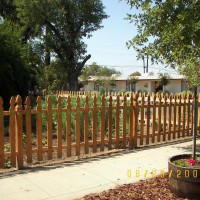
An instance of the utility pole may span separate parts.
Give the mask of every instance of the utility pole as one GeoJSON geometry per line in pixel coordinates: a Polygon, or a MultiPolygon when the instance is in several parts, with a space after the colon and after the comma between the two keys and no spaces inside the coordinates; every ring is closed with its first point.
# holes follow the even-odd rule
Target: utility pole
{"type": "Polygon", "coordinates": [[[143,62],[144,73],[148,73],[148,61],[149,57],[148,59],[148,53],[146,57],[144,56],[142,56],[143,62]],[[145,58],[146,60],[146,66],[145,63],[145,58]]]}

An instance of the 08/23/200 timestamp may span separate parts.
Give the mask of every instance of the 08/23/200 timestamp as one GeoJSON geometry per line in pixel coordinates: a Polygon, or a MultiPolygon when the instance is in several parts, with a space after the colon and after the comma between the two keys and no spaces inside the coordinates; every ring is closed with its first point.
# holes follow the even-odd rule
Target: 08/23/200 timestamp
{"type": "Polygon", "coordinates": [[[130,178],[153,178],[157,176],[161,176],[159,177],[164,178],[166,177],[171,178],[173,176],[175,176],[177,178],[198,178],[198,170],[195,170],[195,169],[191,171],[187,170],[183,170],[185,171],[183,172],[179,170],[174,171],[170,170],[167,174],[164,170],[132,170],[127,170],[127,177],[130,178]]]}

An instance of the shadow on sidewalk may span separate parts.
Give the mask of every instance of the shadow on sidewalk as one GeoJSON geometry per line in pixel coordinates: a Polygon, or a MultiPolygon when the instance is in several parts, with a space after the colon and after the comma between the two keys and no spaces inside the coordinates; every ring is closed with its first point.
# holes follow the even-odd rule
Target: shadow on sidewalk
{"type": "MultiPolygon", "coordinates": [[[[189,140],[179,141],[175,141],[173,142],[160,144],[147,146],[145,147],[140,147],[136,149],[120,149],[113,151],[104,153],[100,155],[97,155],[93,154],[92,157],[88,157],[80,158],[77,160],[71,161],[67,161],[63,159],[55,161],[54,162],[48,161],[48,163],[42,163],[37,165],[33,165],[29,167],[27,167],[21,170],[16,170],[9,172],[1,173],[0,175],[0,179],[8,178],[19,175],[30,173],[35,173],[39,171],[47,171],[55,169],[69,167],[74,166],[78,166],[85,163],[89,163],[102,160],[104,159],[117,158],[122,157],[123,155],[135,153],[142,151],[147,151],[151,149],[162,148],[160,147],[171,146],[175,149],[181,149],[186,152],[191,151],[192,153],[192,145],[180,146],[176,144],[180,144],[191,141],[192,143],[191,139],[187,139],[189,140]],[[175,145],[177,146],[173,146],[173,145],[175,145]]],[[[197,153],[200,153],[200,139],[198,139],[197,142],[197,153]]]]}

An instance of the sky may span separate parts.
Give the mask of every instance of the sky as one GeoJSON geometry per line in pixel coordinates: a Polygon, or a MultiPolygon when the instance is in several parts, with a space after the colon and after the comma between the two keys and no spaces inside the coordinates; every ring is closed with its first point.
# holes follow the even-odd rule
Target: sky
{"type": "MultiPolygon", "coordinates": [[[[137,30],[133,23],[131,23],[127,20],[125,20],[127,13],[131,14],[134,10],[130,10],[130,6],[123,0],[122,1],[114,0],[102,0],[105,7],[105,11],[109,18],[103,20],[102,24],[103,28],[96,31],[91,38],[84,40],[87,45],[87,52],[91,55],[91,59],[85,64],[89,65],[96,61],[97,65],[106,66],[110,68],[113,68],[119,71],[124,75],[129,75],[133,72],[138,71],[142,74],[144,70],[143,67],[143,60],[137,60],[137,54],[133,48],[129,49],[127,48],[126,43],[130,40],[137,34],[137,30]]],[[[149,62],[149,72],[154,72],[154,74],[161,72],[162,73],[168,73],[173,74],[177,72],[172,69],[168,68],[164,68],[164,66],[159,65],[152,65],[149,62]]]]}

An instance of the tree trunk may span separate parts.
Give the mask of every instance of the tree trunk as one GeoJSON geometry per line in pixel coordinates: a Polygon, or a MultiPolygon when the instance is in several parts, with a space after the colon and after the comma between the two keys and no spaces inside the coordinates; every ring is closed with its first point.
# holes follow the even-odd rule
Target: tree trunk
{"type": "Polygon", "coordinates": [[[78,76],[76,72],[74,72],[70,74],[69,73],[68,80],[67,90],[74,91],[78,91],[79,87],[78,89],[78,76]]]}
{"type": "MultiPolygon", "coordinates": [[[[50,50],[48,46],[46,41],[45,48],[45,66],[49,66],[51,62],[50,51],[50,50]]],[[[46,38],[49,32],[50,31],[48,26],[46,26],[46,33],[45,31],[46,38]]]]}

